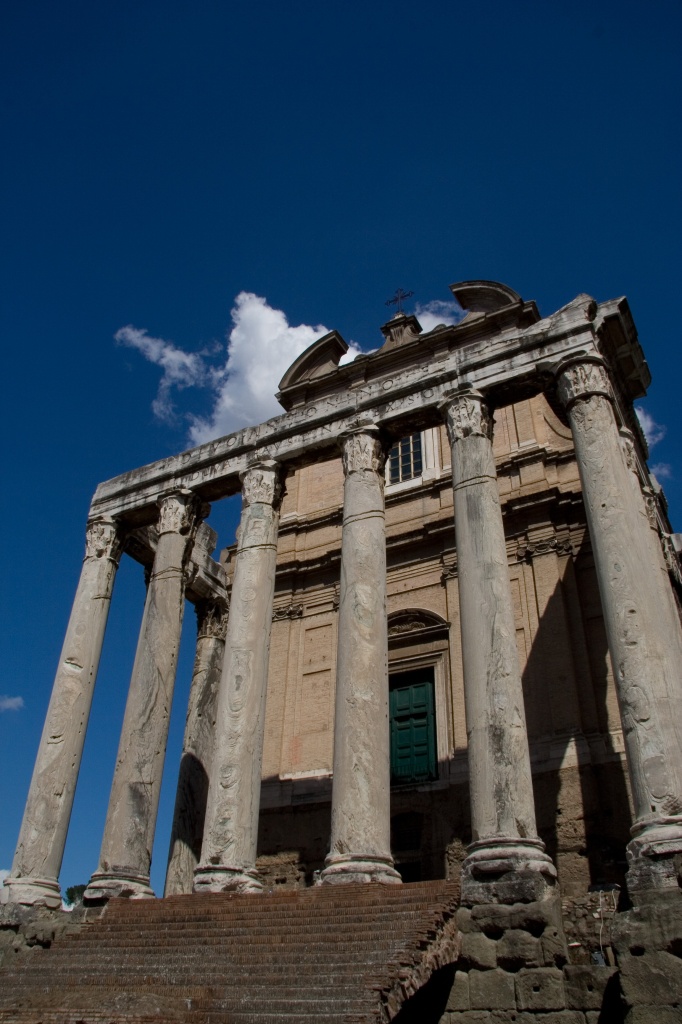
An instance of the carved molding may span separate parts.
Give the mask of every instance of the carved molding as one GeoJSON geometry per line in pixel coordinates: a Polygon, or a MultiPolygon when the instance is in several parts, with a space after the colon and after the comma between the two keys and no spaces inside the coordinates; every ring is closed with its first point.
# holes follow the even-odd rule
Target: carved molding
{"type": "Polygon", "coordinates": [[[600,394],[612,400],[612,391],[608,373],[605,367],[600,361],[586,360],[580,362],[572,363],[559,373],[557,384],[557,391],[559,399],[567,409],[577,400],[600,394]]]}
{"type": "Polygon", "coordinates": [[[682,569],[679,556],[675,548],[670,534],[662,533],[660,539],[664,557],[668,572],[672,580],[680,587],[682,587],[682,569]]]}
{"type": "Polygon", "coordinates": [[[123,545],[118,526],[114,519],[107,517],[102,517],[88,523],[86,529],[86,537],[85,558],[106,558],[118,565],[123,545]]]}
{"type": "Polygon", "coordinates": [[[261,503],[276,506],[281,494],[281,488],[278,472],[279,468],[275,462],[265,461],[248,469],[242,476],[242,494],[244,506],[247,507],[255,503],[261,503]]]}
{"type": "Polygon", "coordinates": [[[210,507],[201,502],[189,491],[170,493],[158,500],[159,510],[158,531],[159,537],[167,533],[177,533],[185,536],[193,533],[201,521],[210,511],[210,507]]]}
{"type": "Polygon", "coordinates": [[[456,579],[458,575],[458,560],[456,554],[451,562],[445,565],[441,573],[441,582],[445,584],[448,579],[456,579]]]}
{"type": "Polygon", "coordinates": [[[279,621],[289,619],[301,618],[303,614],[303,606],[299,604],[297,605],[291,604],[285,607],[274,609],[272,617],[273,621],[279,621]]]}
{"type": "Polygon", "coordinates": [[[544,555],[552,552],[561,555],[572,555],[574,551],[572,543],[568,538],[561,539],[556,537],[553,537],[532,542],[527,540],[521,540],[518,545],[517,552],[517,562],[531,562],[536,555],[544,555]]]}
{"type": "Polygon", "coordinates": [[[360,431],[346,436],[343,440],[343,469],[346,476],[353,472],[368,470],[380,475],[384,473],[385,455],[381,441],[372,433],[360,431]]]}
{"type": "Polygon", "coordinates": [[[390,614],[388,620],[388,635],[389,639],[413,633],[422,633],[427,630],[431,633],[435,630],[448,630],[449,624],[439,616],[422,609],[406,609],[390,614]]]}
{"type": "Polygon", "coordinates": [[[491,442],[493,433],[493,419],[483,395],[476,391],[471,391],[448,398],[444,404],[446,415],[447,428],[451,444],[470,436],[484,436],[491,442]]]}
{"type": "Polygon", "coordinates": [[[197,618],[197,637],[210,637],[225,640],[227,629],[229,606],[209,601],[201,601],[196,603],[195,609],[197,618]]]}

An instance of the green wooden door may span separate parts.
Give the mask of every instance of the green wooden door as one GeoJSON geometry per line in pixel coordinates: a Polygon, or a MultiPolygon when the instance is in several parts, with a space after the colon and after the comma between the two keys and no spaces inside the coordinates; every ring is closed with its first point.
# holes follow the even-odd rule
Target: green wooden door
{"type": "Polygon", "coordinates": [[[433,681],[422,676],[418,681],[392,687],[390,694],[391,748],[391,771],[394,782],[424,781],[436,777],[436,748],[433,681]]]}

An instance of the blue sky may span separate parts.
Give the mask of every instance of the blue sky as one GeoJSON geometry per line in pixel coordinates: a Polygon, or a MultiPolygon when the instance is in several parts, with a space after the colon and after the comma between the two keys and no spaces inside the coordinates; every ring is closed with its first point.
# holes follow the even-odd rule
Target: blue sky
{"type": "MultiPolygon", "coordinates": [[[[398,286],[415,291],[414,303],[448,302],[450,282],[477,277],[504,281],[549,314],[582,291],[604,299],[627,294],[655,382],[643,406],[662,436],[651,452],[668,495],[673,526],[682,531],[681,356],[678,308],[682,232],[681,79],[682,7],[676,2],[481,3],[288,1],[251,3],[167,0],[9,1],[0,23],[2,266],[4,469],[0,696],[0,870],[10,866],[43,719],[82,558],[85,517],[97,481],[187,447],[189,437],[240,419],[260,420],[277,363],[325,327],[366,349],[377,346],[388,299],[398,286]],[[236,329],[227,368],[226,335],[236,329]]],[[[64,885],[85,882],[95,868],[144,593],[139,567],[125,563],[117,583],[62,877],[64,885]]],[[[153,883],[162,886],[194,626],[188,613],[154,858],[153,883]]],[[[224,544],[233,539],[235,503],[210,517],[224,544]]]]}

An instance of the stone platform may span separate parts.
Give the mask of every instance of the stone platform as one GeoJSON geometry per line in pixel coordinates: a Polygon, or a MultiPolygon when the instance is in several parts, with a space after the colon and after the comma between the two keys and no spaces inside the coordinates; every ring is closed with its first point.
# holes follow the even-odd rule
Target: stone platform
{"type": "Polygon", "coordinates": [[[439,881],[390,886],[380,884],[327,886],[263,895],[214,894],[171,897],[161,900],[111,900],[100,919],[84,925],[80,932],[57,939],[49,949],[28,952],[0,971],[0,1023],[12,1024],[158,1024],[162,1021],[200,1024],[254,1024],[258,1022],[295,1021],[323,1024],[364,1024],[392,1020],[406,1000],[429,979],[434,970],[458,959],[461,941],[454,921],[460,887],[453,882],[439,881]]]}

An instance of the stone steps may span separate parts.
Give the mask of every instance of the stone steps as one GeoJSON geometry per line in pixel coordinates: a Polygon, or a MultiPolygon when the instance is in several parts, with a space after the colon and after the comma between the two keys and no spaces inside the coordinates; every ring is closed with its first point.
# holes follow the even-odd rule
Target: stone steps
{"type": "Polygon", "coordinates": [[[371,1024],[381,1019],[381,993],[401,986],[426,955],[457,907],[458,891],[456,884],[442,881],[391,886],[333,886],[264,895],[205,894],[146,901],[111,900],[101,917],[55,942],[51,949],[28,954],[0,972],[0,1024],[163,1024],[272,1024],[276,1021],[324,1024],[371,1024]]]}

